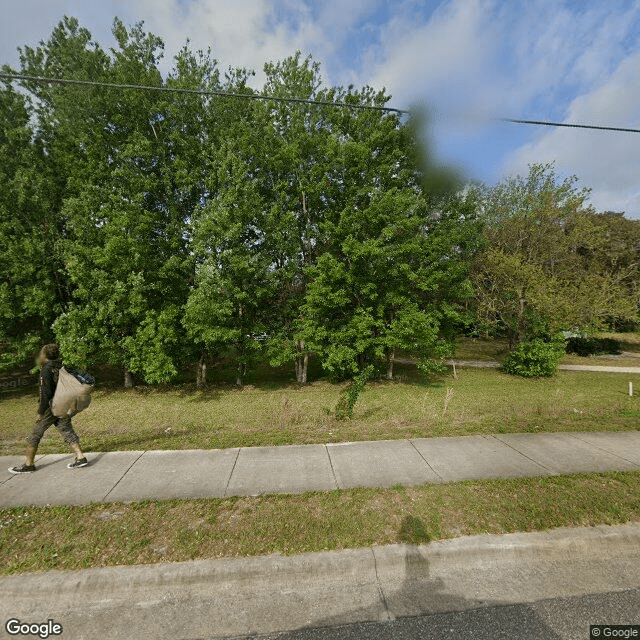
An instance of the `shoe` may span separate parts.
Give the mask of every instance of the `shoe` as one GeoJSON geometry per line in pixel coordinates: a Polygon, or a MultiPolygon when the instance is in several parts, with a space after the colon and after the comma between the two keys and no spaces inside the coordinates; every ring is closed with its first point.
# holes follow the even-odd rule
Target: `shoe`
{"type": "Polygon", "coordinates": [[[71,469],[80,468],[88,465],[88,460],[84,457],[80,459],[76,459],[73,463],[68,463],[67,468],[71,469]]]}
{"type": "Polygon", "coordinates": [[[36,468],[35,465],[27,465],[26,463],[22,465],[10,468],[7,470],[11,473],[16,474],[30,473],[35,472],[36,468]]]}

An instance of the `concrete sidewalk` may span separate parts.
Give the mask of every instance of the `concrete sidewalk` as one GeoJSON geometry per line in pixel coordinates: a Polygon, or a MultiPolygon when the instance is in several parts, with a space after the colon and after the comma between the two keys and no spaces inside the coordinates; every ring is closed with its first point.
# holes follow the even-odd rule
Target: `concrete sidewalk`
{"type": "Polygon", "coordinates": [[[150,499],[249,496],[274,493],[296,493],[365,487],[389,487],[400,483],[406,486],[473,479],[518,477],[640,469],[640,431],[624,432],[550,433],[532,434],[524,433],[347,443],[240,448],[220,450],[134,451],[88,454],[89,466],[78,470],[66,469],[71,455],[50,454],[37,458],[37,473],[20,476],[10,475],[5,469],[21,461],[18,456],[0,457],[0,506],[82,504],[150,499]]]}
{"type": "MultiPolygon", "coordinates": [[[[640,366],[617,366],[566,364],[561,364],[557,366],[559,370],[572,371],[595,372],[615,373],[640,374],[640,366]]],[[[477,368],[488,368],[493,369],[501,367],[501,363],[497,361],[487,360],[459,360],[448,360],[444,363],[449,366],[477,368]]],[[[394,358],[394,362],[401,364],[416,364],[415,360],[404,358],[394,358]]]]}

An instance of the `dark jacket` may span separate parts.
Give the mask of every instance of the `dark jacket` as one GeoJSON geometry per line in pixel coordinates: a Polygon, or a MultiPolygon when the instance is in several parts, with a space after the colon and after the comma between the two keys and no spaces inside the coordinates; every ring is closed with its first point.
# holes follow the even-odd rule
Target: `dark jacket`
{"type": "Polygon", "coordinates": [[[39,400],[38,415],[44,415],[49,407],[55,393],[60,369],[63,365],[60,359],[55,360],[47,360],[40,371],[39,380],[39,400]]]}

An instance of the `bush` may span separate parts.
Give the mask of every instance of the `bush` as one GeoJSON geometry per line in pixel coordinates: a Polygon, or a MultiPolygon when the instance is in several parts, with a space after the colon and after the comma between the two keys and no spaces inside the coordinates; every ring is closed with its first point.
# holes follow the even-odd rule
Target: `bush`
{"type": "Polygon", "coordinates": [[[573,337],[568,339],[566,349],[567,353],[575,354],[579,356],[586,357],[591,355],[612,354],[617,354],[621,353],[620,343],[617,340],[609,338],[579,337],[573,337]]]}
{"type": "Polygon", "coordinates": [[[540,339],[535,339],[529,342],[520,343],[503,361],[502,369],[508,373],[525,377],[549,377],[556,371],[557,367],[565,352],[565,341],[555,340],[547,343],[540,339]]]}
{"type": "Polygon", "coordinates": [[[375,369],[374,365],[370,365],[353,378],[353,380],[341,395],[335,409],[335,419],[342,420],[353,417],[353,409],[359,397],[363,390],[367,380],[373,375],[375,369]]]}

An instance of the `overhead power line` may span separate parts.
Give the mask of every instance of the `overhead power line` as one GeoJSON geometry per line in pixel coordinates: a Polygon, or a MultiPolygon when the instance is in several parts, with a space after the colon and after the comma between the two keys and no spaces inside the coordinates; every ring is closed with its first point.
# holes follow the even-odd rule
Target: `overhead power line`
{"type": "Polygon", "coordinates": [[[541,125],[560,127],[578,128],[613,131],[624,132],[640,133],[640,129],[627,128],[608,126],[590,125],[586,124],[562,123],[543,121],[536,121],[504,118],[499,118],[500,121],[525,124],[541,125]]]}
{"type": "Polygon", "coordinates": [[[371,110],[387,112],[393,112],[399,114],[408,114],[408,111],[391,107],[372,105],[355,104],[289,97],[285,98],[260,94],[246,94],[212,90],[183,88],[175,87],[100,82],[85,80],[38,77],[25,75],[0,73],[0,78],[11,80],[20,80],[51,84],[68,84],[117,89],[154,91],[186,94],[205,95],[264,101],[271,101],[283,103],[299,103],[312,105],[331,106],[350,109],[371,110]]]}
{"type": "MultiPolygon", "coordinates": [[[[401,115],[411,114],[410,110],[378,105],[372,105],[356,104],[289,97],[279,97],[261,94],[228,92],[216,90],[145,85],[101,82],[86,80],[63,78],[52,78],[19,74],[0,73],[0,78],[12,81],[18,80],[48,84],[65,84],[126,90],[137,90],[235,98],[241,99],[326,106],[358,110],[366,110],[395,113],[401,115]]],[[[610,131],[636,133],[640,133],[640,129],[576,123],[564,123],[545,121],[506,118],[497,118],[496,121],[522,124],[610,131]]]]}

